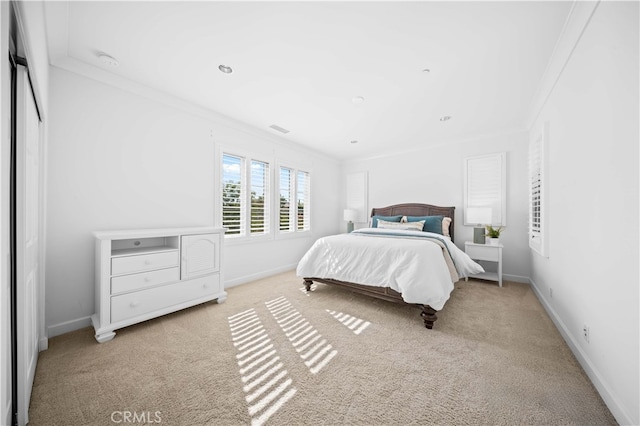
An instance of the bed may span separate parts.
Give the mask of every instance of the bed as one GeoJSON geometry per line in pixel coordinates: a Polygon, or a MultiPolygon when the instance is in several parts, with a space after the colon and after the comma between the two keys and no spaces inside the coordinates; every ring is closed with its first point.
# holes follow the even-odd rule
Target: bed
{"type": "Polygon", "coordinates": [[[403,303],[421,307],[421,316],[427,329],[432,329],[437,317],[437,312],[442,309],[459,278],[484,271],[482,267],[473,261],[454,244],[454,219],[455,207],[441,207],[427,204],[407,203],[372,209],[370,227],[357,230],[351,233],[329,236],[318,239],[302,258],[297,267],[297,275],[303,278],[306,290],[310,292],[313,282],[345,287],[353,291],[387,301],[403,303]]]}

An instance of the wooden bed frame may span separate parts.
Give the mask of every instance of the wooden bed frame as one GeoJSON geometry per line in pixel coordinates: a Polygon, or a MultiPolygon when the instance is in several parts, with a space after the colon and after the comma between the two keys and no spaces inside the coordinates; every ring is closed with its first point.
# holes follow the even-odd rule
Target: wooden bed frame
{"type": "MultiPolygon", "coordinates": [[[[449,229],[452,242],[454,238],[454,219],[455,207],[441,207],[427,204],[409,203],[405,204],[399,204],[381,208],[373,208],[370,215],[391,216],[401,215],[406,216],[437,216],[441,215],[452,219],[449,229]]],[[[348,288],[352,291],[388,301],[407,304],[402,298],[401,294],[390,288],[384,287],[372,286],[360,283],[354,283],[322,278],[306,277],[304,279],[305,290],[309,292],[314,281],[348,288]]],[[[422,307],[421,316],[427,329],[432,329],[435,321],[437,320],[437,311],[428,305],[421,305],[409,304],[422,307]]]]}

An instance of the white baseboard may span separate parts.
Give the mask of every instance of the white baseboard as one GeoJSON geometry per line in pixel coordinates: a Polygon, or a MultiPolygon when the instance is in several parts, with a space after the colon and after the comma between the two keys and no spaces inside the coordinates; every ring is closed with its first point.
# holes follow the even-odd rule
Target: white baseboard
{"type": "Polygon", "coordinates": [[[522,283],[529,284],[531,283],[529,277],[507,274],[503,274],[503,281],[508,281],[522,283]]]}
{"type": "Polygon", "coordinates": [[[43,351],[48,349],[48,339],[47,337],[43,337],[39,339],[38,345],[39,351],[43,351]]]}
{"type": "Polygon", "coordinates": [[[624,425],[633,425],[632,417],[628,414],[623,406],[594,366],[587,355],[582,349],[568,329],[536,285],[534,281],[530,279],[531,287],[547,313],[554,323],[572,352],[593,384],[607,406],[619,424],[624,425]]]}
{"type": "Polygon", "coordinates": [[[225,280],[224,285],[225,289],[249,282],[268,277],[292,270],[297,267],[297,263],[293,264],[287,265],[273,269],[254,274],[244,276],[236,278],[232,280],[225,280]]]}
{"type": "Polygon", "coordinates": [[[64,334],[73,331],[87,327],[91,326],[91,316],[80,318],[49,326],[47,329],[49,338],[64,334]]]}

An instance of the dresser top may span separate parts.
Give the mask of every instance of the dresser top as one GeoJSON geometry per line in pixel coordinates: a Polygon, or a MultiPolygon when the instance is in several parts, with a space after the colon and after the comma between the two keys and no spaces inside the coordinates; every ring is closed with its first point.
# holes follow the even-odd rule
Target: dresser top
{"type": "Polygon", "coordinates": [[[98,231],[93,232],[94,237],[100,240],[109,240],[135,238],[162,237],[166,237],[210,233],[224,233],[226,229],[213,227],[202,226],[200,227],[161,228],[153,229],[138,229],[120,230],[98,231]]]}

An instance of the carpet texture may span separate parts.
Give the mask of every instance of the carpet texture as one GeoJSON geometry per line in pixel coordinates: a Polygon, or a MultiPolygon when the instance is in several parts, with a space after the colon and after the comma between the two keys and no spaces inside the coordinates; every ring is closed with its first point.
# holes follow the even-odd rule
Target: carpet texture
{"type": "Polygon", "coordinates": [[[615,421],[527,284],[505,282],[504,287],[480,281],[459,282],[431,331],[424,328],[419,308],[374,299],[320,283],[308,294],[303,291],[302,281],[291,272],[228,289],[228,299],[224,304],[208,303],[117,331],[114,340],[98,345],[90,328],[49,339],[49,350],[40,353],[29,413],[31,425],[99,425],[155,423],[170,425],[423,425],[611,425],[615,421]]]}

